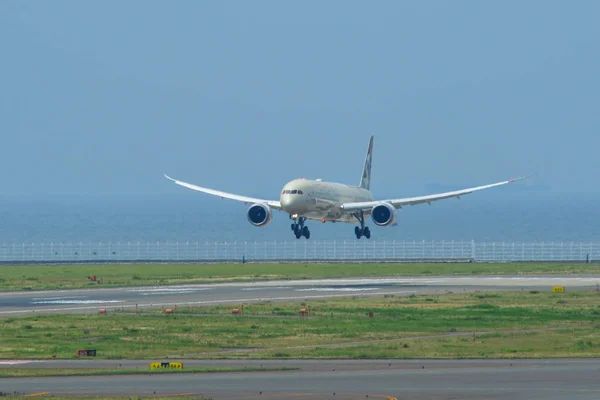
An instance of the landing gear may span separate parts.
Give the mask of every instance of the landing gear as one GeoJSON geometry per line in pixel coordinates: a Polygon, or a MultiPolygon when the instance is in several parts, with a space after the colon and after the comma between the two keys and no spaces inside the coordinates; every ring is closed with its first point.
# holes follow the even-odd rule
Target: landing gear
{"type": "MultiPolygon", "coordinates": [[[[291,229],[294,233],[297,239],[299,239],[303,236],[307,239],[311,238],[310,237],[310,232],[307,226],[304,226],[304,222],[306,221],[306,218],[302,217],[297,218],[298,222],[297,223],[295,222],[291,224],[291,229]]],[[[296,219],[293,220],[296,221],[296,219]]]]}
{"type": "Polygon", "coordinates": [[[364,214],[361,210],[360,213],[357,213],[353,215],[358,219],[360,223],[360,227],[355,227],[355,234],[357,238],[358,239],[359,239],[363,236],[364,236],[368,239],[372,238],[371,237],[371,233],[369,227],[365,227],[364,214]]]}

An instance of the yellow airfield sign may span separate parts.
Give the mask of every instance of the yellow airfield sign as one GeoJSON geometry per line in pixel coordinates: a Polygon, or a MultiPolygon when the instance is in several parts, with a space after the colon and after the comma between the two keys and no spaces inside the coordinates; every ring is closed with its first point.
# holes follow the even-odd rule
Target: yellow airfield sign
{"type": "Polygon", "coordinates": [[[184,365],[180,362],[153,362],[151,363],[150,364],[150,368],[151,370],[162,369],[177,369],[182,370],[184,365]]]}

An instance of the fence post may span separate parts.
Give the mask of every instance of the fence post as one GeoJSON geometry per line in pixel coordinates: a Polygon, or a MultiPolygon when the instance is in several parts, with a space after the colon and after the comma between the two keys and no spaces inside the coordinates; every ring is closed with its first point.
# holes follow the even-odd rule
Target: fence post
{"type": "Polygon", "coordinates": [[[471,242],[471,257],[475,262],[476,260],[476,255],[475,246],[475,242],[473,239],[471,242]]]}
{"type": "Polygon", "coordinates": [[[306,258],[306,240],[304,243],[304,258],[306,261],[307,256],[306,258]]]}

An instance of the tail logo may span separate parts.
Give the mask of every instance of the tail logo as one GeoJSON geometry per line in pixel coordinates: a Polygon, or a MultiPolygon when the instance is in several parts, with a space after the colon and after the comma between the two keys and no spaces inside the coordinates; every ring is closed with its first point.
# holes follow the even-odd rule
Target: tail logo
{"type": "Polygon", "coordinates": [[[367,153],[364,164],[363,171],[360,183],[360,187],[365,189],[370,190],[371,165],[372,163],[373,141],[373,136],[371,136],[367,153]]]}

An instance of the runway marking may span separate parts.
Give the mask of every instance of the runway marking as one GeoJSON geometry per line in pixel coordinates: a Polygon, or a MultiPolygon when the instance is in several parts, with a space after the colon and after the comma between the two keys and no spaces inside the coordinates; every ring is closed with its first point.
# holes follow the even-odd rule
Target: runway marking
{"type": "Polygon", "coordinates": [[[30,394],[23,396],[26,397],[36,397],[43,396],[51,393],[49,392],[39,392],[37,393],[30,394]]]}
{"type": "Polygon", "coordinates": [[[17,365],[31,363],[44,363],[48,360],[0,360],[0,365],[17,365]]]}
{"type": "Polygon", "coordinates": [[[102,304],[119,303],[123,302],[120,300],[48,300],[44,301],[35,301],[29,303],[31,304],[102,304]]]}
{"type": "Polygon", "coordinates": [[[168,293],[178,294],[182,294],[195,293],[193,292],[212,290],[212,288],[200,288],[178,287],[166,287],[162,288],[137,289],[132,289],[129,291],[139,293],[142,295],[169,294],[168,293]]]}
{"type": "Polygon", "coordinates": [[[39,297],[33,298],[31,299],[36,301],[40,300],[63,300],[79,298],[87,296],[65,296],[63,297],[39,297]]]}
{"type": "MultiPolygon", "coordinates": [[[[348,294],[332,294],[328,295],[316,295],[298,296],[276,297],[266,297],[237,299],[209,300],[190,302],[185,302],[181,303],[177,302],[153,303],[138,304],[138,308],[147,307],[157,307],[178,305],[183,306],[187,306],[201,304],[210,304],[233,303],[246,302],[269,301],[296,300],[341,297],[348,297],[348,294]]],[[[0,311],[0,314],[13,314],[31,312],[49,312],[72,311],[91,309],[96,309],[96,307],[65,307],[63,308],[51,308],[53,309],[44,308],[36,310],[18,310],[0,311]]],[[[397,294],[403,294],[416,293],[416,291],[392,291],[388,292],[381,292],[373,293],[376,295],[397,294]]],[[[135,308],[137,304],[125,304],[117,306],[120,308],[135,308]]]]}
{"type": "Polygon", "coordinates": [[[367,291],[378,290],[381,288],[305,288],[303,289],[296,289],[294,290],[299,292],[308,291],[329,292],[331,291],[348,292],[367,291]]]}

